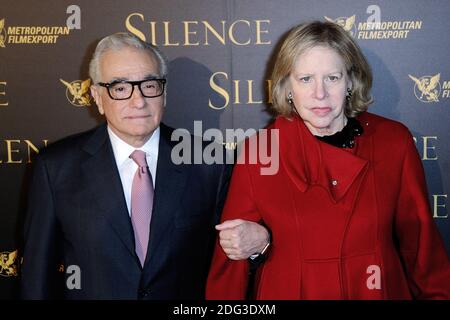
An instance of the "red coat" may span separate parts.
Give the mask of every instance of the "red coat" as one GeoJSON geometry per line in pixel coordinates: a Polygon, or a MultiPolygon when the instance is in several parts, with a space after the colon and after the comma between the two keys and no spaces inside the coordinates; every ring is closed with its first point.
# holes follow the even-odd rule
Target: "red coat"
{"type": "MultiPolygon", "coordinates": [[[[377,299],[450,298],[450,263],[443,243],[430,211],[423,168],[411,135],[406,127],[398,123],[366,112],[359,117],[365,133],[357,138],[355,149],[340,149],[320,141],[313,136],[299,117],[292,120],[280,117],[268,128],[279,129],[280,165],[276,175],[260,175],[261,164],[237,164],[234,170],[222,220],[238,218],[263,222],[271,229],[273,242],[267,259],[261,267],[256,287],[256,299],[377,299]]],[[[217,242],[207,285],[206,299],[244,299],[247,287],[248,261],[233,261],[228,259],[217,242]]]]}

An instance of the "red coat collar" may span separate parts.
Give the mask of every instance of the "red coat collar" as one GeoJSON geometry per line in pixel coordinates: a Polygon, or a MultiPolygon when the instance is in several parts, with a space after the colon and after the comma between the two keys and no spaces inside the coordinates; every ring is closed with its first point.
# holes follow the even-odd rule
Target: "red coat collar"
{"type": "Polygon", "coordinates": [[[283,117],[278,117],[273,125],[274,129],[279,129],[280,153],[281,163],[290,178],[301,192],[305,192],[310,186],[317,185],[325,189],[335,204],[343,197],[359,175],[363,173],[368,161],[343,149],[338,148],[322,142],[313,136],[302,120],[297,115],[291,119],[283,117]]]}

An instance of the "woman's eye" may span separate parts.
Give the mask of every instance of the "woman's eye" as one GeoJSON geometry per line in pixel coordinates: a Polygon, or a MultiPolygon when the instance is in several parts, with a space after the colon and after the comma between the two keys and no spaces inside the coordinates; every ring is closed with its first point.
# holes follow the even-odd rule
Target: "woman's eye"
{"type": "Polygon", "coordinates": [[[309,76],[304,76],[306,77],[302,77],[301,76],[300,81],[306,83],[311,81],[311,77],[309,76]]]}
{"type": "Polygon", "coordinates": [[[339,80],[339,76],[333,75],[332,75],[328,77],[328,80],[332,82],[334,82],[338,80],[339,80]]]}

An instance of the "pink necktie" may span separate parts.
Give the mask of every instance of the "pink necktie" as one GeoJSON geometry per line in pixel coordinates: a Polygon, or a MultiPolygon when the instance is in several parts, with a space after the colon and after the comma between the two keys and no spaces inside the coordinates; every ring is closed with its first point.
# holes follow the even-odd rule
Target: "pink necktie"
{"type": "Polygon", "coordinates": [[[129,156],[137,163],[138,168],[133,179],[131,194],[131,217],[135,238],[135,251],[143,267],[145,261],[149,239],[150,224],[153,204],[154,191],[153,186],[152,177],[147,164],[145,151],[136,150],[129,156]]]}

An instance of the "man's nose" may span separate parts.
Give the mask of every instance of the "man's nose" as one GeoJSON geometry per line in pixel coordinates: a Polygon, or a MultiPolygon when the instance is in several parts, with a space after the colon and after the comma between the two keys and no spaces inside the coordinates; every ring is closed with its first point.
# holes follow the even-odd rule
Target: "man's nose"
{"type": "Polygon", "coordinates": [[[130,98],[132,106],[137,108],[141,108],[146,105],[144,104],[146,103],[145,98],[140,91],[139,86],[136,84],[134,87],[133,93],[131,97],[130,98]]]}

